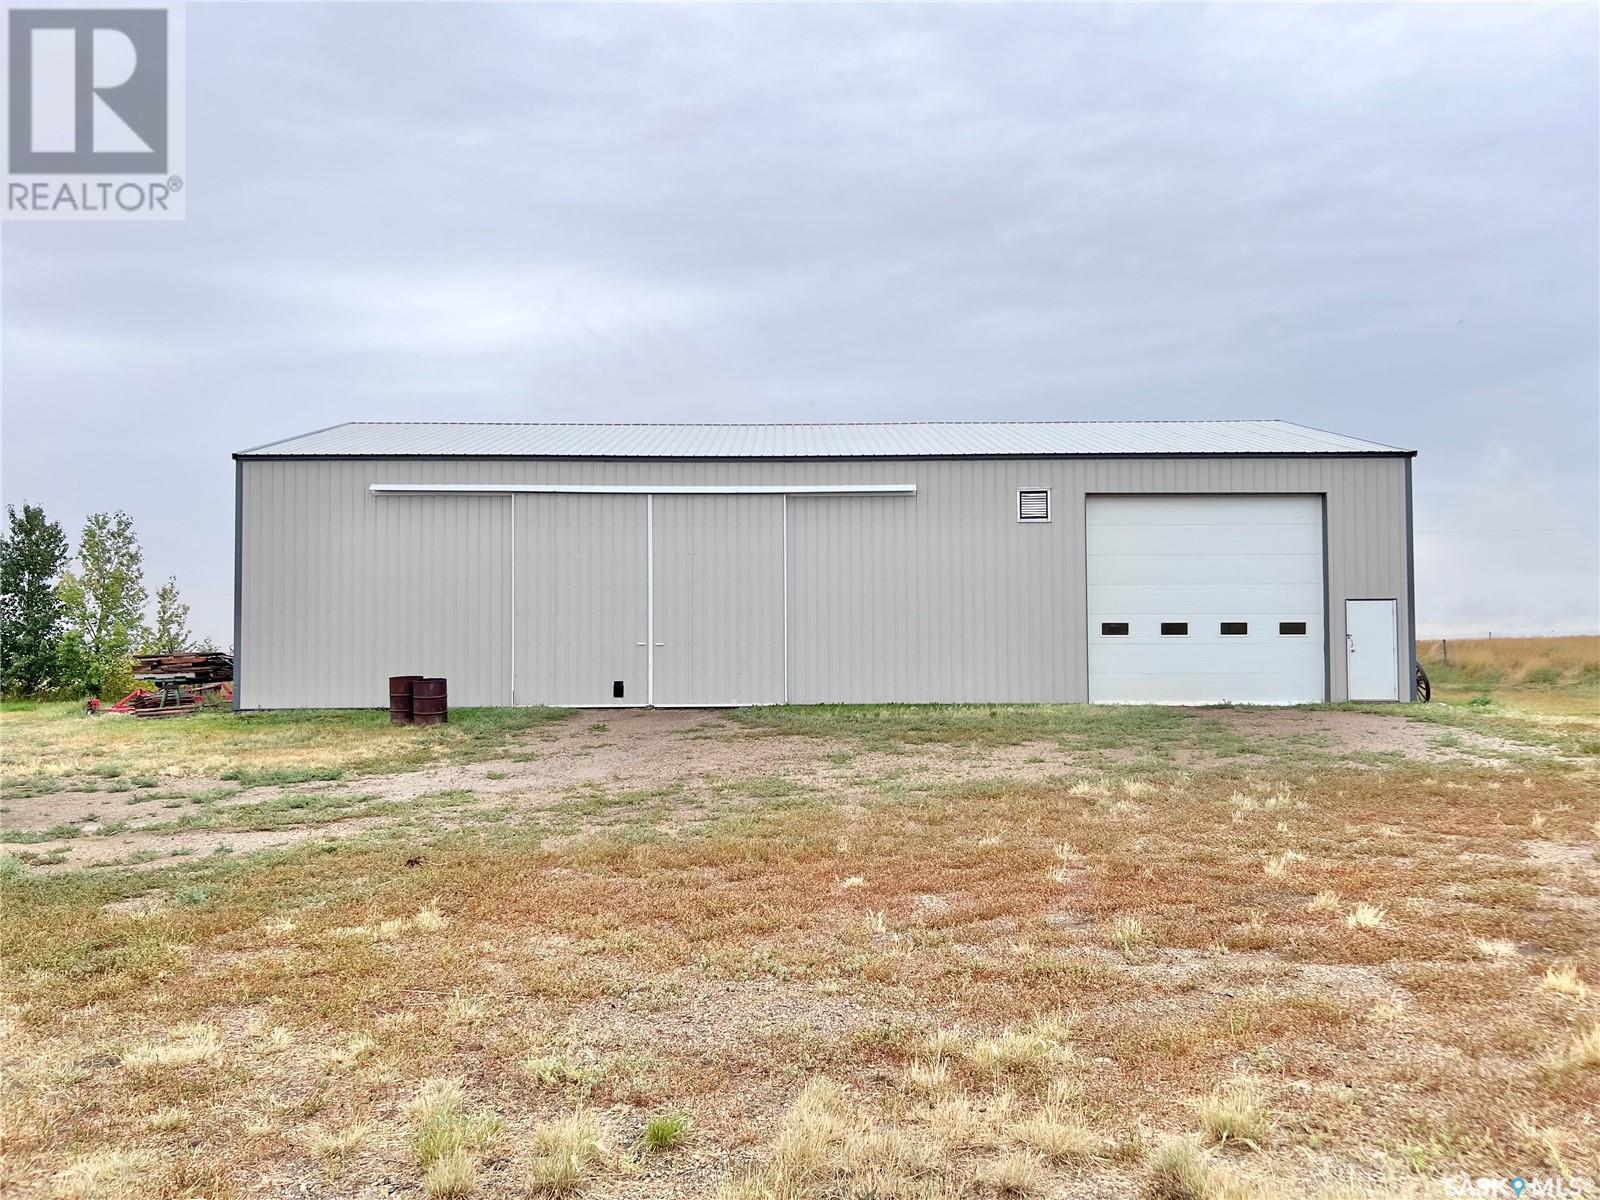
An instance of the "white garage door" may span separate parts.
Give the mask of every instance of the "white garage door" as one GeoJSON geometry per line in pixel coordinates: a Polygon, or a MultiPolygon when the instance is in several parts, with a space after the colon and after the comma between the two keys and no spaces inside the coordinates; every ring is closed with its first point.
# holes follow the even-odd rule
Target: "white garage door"
{"type": "Polygon", "coordinates": [[[1320,496],[1090,496],[1086,504],[1090,702],[1191,704],[1228,702],[1274,704],[1313,702],[1325,699],[1322,517],[1320,496]]]}

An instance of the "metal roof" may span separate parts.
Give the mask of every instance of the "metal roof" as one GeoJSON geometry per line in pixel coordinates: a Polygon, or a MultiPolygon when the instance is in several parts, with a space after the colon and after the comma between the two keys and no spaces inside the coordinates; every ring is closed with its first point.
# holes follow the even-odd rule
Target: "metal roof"
{"type": "Polygon", "coordinates": [[[1406,454],[1403,449],[1276,420],[1252,421],[1146,421],[691,424],[423,422],[351,422],[241,451],[236,457],[494,457],[666,459],[916,458],[1187,455],[1406,454]]]}

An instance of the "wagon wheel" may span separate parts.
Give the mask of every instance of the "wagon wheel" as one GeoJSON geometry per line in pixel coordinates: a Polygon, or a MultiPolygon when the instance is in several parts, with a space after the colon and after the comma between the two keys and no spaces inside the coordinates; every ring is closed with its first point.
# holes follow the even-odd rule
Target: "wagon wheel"
{"type": "Polygon", "coordinates": [[[1419,663],[1416,668],[1415,688],[1414,690],[1415,698],[1424,703],[1431,702],[1431,683],[1424,668],[1419,663]]]}

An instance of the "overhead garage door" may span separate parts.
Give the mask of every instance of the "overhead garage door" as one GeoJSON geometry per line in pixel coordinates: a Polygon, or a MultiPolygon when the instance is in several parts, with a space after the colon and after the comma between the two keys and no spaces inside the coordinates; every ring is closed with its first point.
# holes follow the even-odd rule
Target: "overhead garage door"
{"type": "Polygon", "coordinates": [[[1088,496],[1086,505],[1089,700],[1104,703],[1304,703],[1325,699],[1322,514],[1320,496],[1088,496]]]}

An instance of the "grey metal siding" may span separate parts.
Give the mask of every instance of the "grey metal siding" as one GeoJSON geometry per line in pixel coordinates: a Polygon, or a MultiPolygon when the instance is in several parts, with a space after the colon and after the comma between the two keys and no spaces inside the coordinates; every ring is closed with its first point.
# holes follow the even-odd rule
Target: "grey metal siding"
{"type": "MultiPolygon", "coordinates": [[[[242,460],[240,571],[240,707],[380,706],[387,675],[410,670],[448,675],[456,704],[502,704],[510,701],[511,500],[504,496],[374,496],[369,483],[797,484],[915,483],[915,497],[794,497],[787,500],[789,697],[793,701],[1084,701],[1086,696],[1084,496],[1096,493],[1301,493],[1326,495],[1330,696],[1345,696],[1343,600],[1394,596],[1400,615],[1402,648],[1413,641],[1407,567],[1407,459],[1371,457],[663,462],[464,460],[242,460]],[[1017,523],[1016,490],[1039,487],[1052,490],[1052,522],[1017,523]]],[[[590,536],[543,523],[557,499],[592,501],[594,497],[518,497],[518,703],[583,702],[589,693],[561,695],[563,681],[628,679],[627,703],[645,699],[627,677],[582,663],[537,673],[539,638],[552,657],[583,628],[580,612],[600,592],[623,597],[628,559],[599,570],[593,588],[560,562],[630,543],[634,497],[616,498],[617,521],[599,520],[590,536]],[[569,574],[565,602],[574,635],[542,622],[556,600],[537,601],[540,571],[569,574]],[[566,551],[539,540],[566,537],[566,551]]],[[[763,522],[723,534],[758,557],[769,553],[770,526],[763,522]]],[[[598,638],[619,641],[636,608],[624,605],[595,617],[598,638]]]]}
{"type": "Polygon", "coordinates": [[[395,504],[371,505],[354,479],[321,463],[284,463],[269,471],[248,463],[244,470],[239,703],[244,708],[375,706],[391,674],[416,673],[449,677],[452,703],[466,705],[508,704],[509,514],[503,497],[394,497],[395,504]]]}

